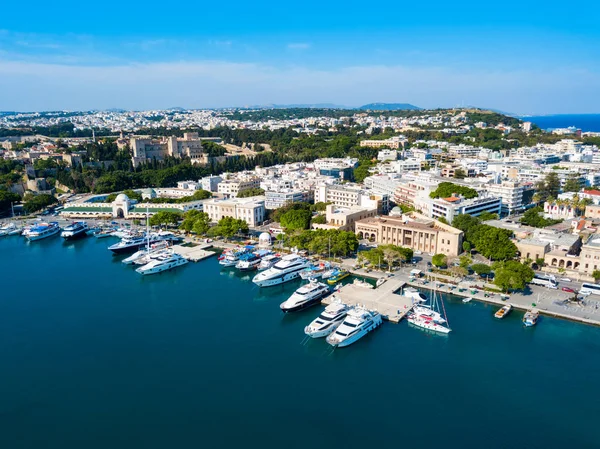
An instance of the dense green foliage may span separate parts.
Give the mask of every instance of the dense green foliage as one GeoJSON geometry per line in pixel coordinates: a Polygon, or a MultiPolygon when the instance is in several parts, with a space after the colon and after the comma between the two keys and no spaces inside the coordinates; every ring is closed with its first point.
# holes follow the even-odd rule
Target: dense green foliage
{"type": "Polygon", "coordinates": [[[156,198],[148,199],[147,202],[154,204],[180,204],[207,199],[212,197],[211,192],[204,190],[200,189],[197,190],[191,195],[186,196],[178,198],[156,198]]]}
{"type": "Polygon", "coordinates": [[[321,214],[314,216],[311,220],[311,224],[325,224],[327,223],[326,216],[321,214]]]}
{"type": "Polygon", "coordinates": [[[495,220],[499,218],[498,214],[486,211],[482,213],[477,217],[481,220],[479,221],[484,221],[495,220]]]}
{"type": "Polygon", "coordinates": [[[287,234],[296,230],[302,230],[309,229],[311,220],[312,214],[310,210],[302,209],[296,209],[294,210],[290,210],[282,214],[280,218],[280,223],[285,230],[287,234]]]}
{"type": "Polygon", "coordinates": [[[543,207],[535,207],[527,211],[521,219],[520,222],[525,225],[534,227],[538,228],[542,228],[556,224],[562,222],[562,220],[547,219],[540,215],[543,211],[543,207]]]}
{"type": "Polygon", "coordinates": [[[462,195],[464,198],[469,199],[477,197],[478,195],[477,191],[468,187],[463,186],[459,185],[449,182],[441,182],[438,186],[434,191],[430,193],[430,198],[446,198],[450,197],[454,194],[462,195]]]}
{"type": "Polygon", "coordinates": [[[580,181],[580,177],[578,173],[574,171],[574,173],[569,174],[565,182],[565,184],[563,188],[563,192],[579,192],[580,190],[583,186],[580,181]]]}
{"type": "Polygon", "coordinates": [[[475,249],[485,257],[492,260],[506,260],[514,258],[517,252],[517,248],[511,239],[513,233],[508,230],[496,228],[488,225],[482,224],[478,218],[467,214],[457,215],[453,221],[452,226],[465,232],[465,240],[471,244],[475,249]]]}
{"type": "Polygon", "coordinates": [[[23,205],[24,210],[28,213],[32,213],[38,211],[58,202],[54,196],[46,194],[35,195],[31,194],[26,194],[23,199],[24,204],[23,205]]]}
{"type": "Polygon", "coordinates": [[[377,164],[377,163],[369,159],[363,159],[359,161],[359,166],[354,169],[353,174],[354,178],[356,182],[362,183],[366,177],[370,176],[369,169],[377,164]]]}
{"type": "Polygon", "coordinates": [[[328,255],[330,250],[332,256],[348,256],[354,253],[358,247],[358,241],[356,236],[353,232],[331,229],[333,230],[307,230],[299,231],[293,234],[286,239],[286,245],[307,250],[313,254],[328,255]]]}
{"type": "Polygon", "coordinates": [[[410,261],[413,256],[413,250],[409,248],[389,244],[391,245],[379,245],[378,247],[359,252],[358,259],[360,261],[364,259],[373,266],[378,266],[384,263],[390,268],[394,266],[398,263],[404,263],[410,261]]]}
{"type": "Polygon", "coordinates": [[[231,217],[224,217],[219,220],[217,225],[213,227],[208,230],[208,235],[218,237],[230,238],[239,233],[243,234],[247,233],[249,228],[247,224],[244,220],[240,219],[236,219],[231,217]]]}
{"type": "Polygon", "coordinates": [[[152,226],[162,226],[177,225],[182,218],[184,214],[178,212],[168,211],[160,211],[150,217],[149,224],[152,226]]]}
{"type": "Polygon", "coordinates": [[[547,174],[544,180],[538,182],[535,187],[536,189],[536,193],[534,196],[534,201],[543,203],[544,202],[557,197],[560,192],[560,180],[557,173],[553,171],[547,174]]]}
{"type": "Polygon", "coordinates": [[[246,198],[250,197],[263,195],[265,193],[264,189],[260,188],[248,188],[250,189],[245,189],[238,192],[237,197],[240,198],[246,198]]]}
{"type": "Polygon", "coordinates": [[[183,216],[183,220],[179,228],[188,232],[194,232],[198,234],[204,234],[208,231],[210,220],[208,214],[197,210],[190,210],[185,212],[183,216]],[[196,232],[198,231],[204,231],[202,232],[196,232]],[[197,223],[198,225],[196,229],[197,223]]]}
{"type": "Polygon", "coordinates": [[[523,290],[528,282],[532,280],[534,276],[534,271],[528,265],[512,260],[502,262],[498,262],[493,265],[495,275],[494,278],[494,283],[504,291],[513,290],[523,290]]]}
{"type": "Polygon", "coordinates": [[[444,254],[439,253],[441,254],[435,254],[432,258],[432,265],[436,266],[437,267],[443,267],[447,266],[447,256],[444,254]]]}
{"type": "Polygon", "coordinates": [[[472,264],[470,268],[476,273],[481,276],[481,275],[490,274],[492,270],[490,266],[482,263],[477,263],[479,264],[472,264]]]}
{"type": "Polygon", "coordinates": [[[202,143],[203,151],[210,157],[217,157],[224,156],[226,153],[226,149],[222,146],[214,142],[210,141],[203,141],[202,143]]]}
{"type": "Polygon", "coordinates": [[[15,203],[20,201],[20,196],[14,193],[4,190],[0,190],[0,215],[11,209],[11,203],[15,203]]]}

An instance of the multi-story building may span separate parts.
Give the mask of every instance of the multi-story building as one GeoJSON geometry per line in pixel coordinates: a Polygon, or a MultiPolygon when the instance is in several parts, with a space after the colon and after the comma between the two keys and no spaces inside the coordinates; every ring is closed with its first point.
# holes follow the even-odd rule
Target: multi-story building
{"type": "Polygon", "coordinates": [[[392,137],[388,139],[382,140],[362,140],[359,145],[363,147],[374,148],[385,148],[398,149],[404,146],[407,140],[401,136],[395,136],[397,137],[392,137]]]}
{"type": "Polygon", "coordinates": [[[347,158],[343,159],[337,158],[328,158],[326,159],[318,159],[313,162],[316,171],[323,176],[331,176],[335,178],[339,178],[345,180],[353,180],[353,171],[358,165],[358,159],[352,158],[347,158]]]}
{"type": "Polygon", "coordinates": [[[391,217],[387,216],[375,217],[360,220],[355,223],[355,231],[359,239],[367,239],[382,244],[391,244],[410,248],[429,253],[442,253],[448,256],[456,256],[462,252],[463,231],[429,218],[414,213],[409,217],[391,217]]]}
{"type": "Polygon", "coordinates": [[[383,193],[379,193],[366,191],[358,187],[354,187],[334,184],[335,185],[320,184],[315,191],[315,202],[324,202],[331,203],[339,207],[343,207],[362,206],[368,208],[376,208],[379,213],[386,213],[389,209],[389,195],[383,193]]]}
{"type": "Polygon", "coordinates": [[[212,192],[217,192],[218,190],[218,184],[222,181],[222,177],[218,176],[211,175],[206,177],[202,178],[198,181],[201,185],[203,190],[204,190],[212,192]]]}
{"type": "Polygon", "coordinates": [[[482,196],[471,199],[465,199],[459,196],[457,197],[441,198],[436,200],[432,200],[431,205],[431,217],[436,218],[444,217],[450,224],[456,215],[467,214],[474,216],[478,216],[485,212],[494,213],[500,215],[502,203],[501,198],[493,196],[482,196]]]}
{"type": "Polygon", "coordinates": [[[206,212],[212,222],[217,222],[224,217],[230,217],[238,219],[242,219],[251,227],[255,227],[263,223],[265,219],[265,196],[255,196],[257,197],[224,199],[212,199],[204,201],[204,212],[206,212]]]}
{"type": "Polygon", "coordinates": [[[363,182],[364,186],[369,189],[375,192],[387,194],[391,198],[393,197],[398,186],[401,180],[392,177],[388,175],[373,175],[365,178],[363,182]]]}
{"type": "Polygon", "coordinates": [[[346,231],[354,231],[355,226],[355,222],[371,217],[375,217],[377,214],[377,209],[370,209],[359,206],[354,206],[347,208],[339,207],[332,205],[328,205],[326,208],[326,224],[314,224],[311,226],[315,229],[338,229],[346,231]]]}
{"type": "Polygon", "coordinates": [[[384,149],[379,151],[377,156],[377,160],[381,162],[388,161],[394,161],[398,159],[398,152],[399,151],[395,150],[384,149]]]}
{"type": "Polygon", "coordinates": [[[247,178],[245,179],[238,179],[224,180],[218,183],[217,188],[217,192],[221,194],[227,198],[233,198],[237,197],[238,193],[243,190],[254,188],[258,188],[260,185],[260,178],[247,178]]]}
{"type": "Polygon", "coordinates": [[[209,159],[202,146],[202,139],[199,138],[198,133],[184,133],[183,138],[173,136],[158,140],[150,138],[140,138],[132,137],[130,140],[130,146],[133,153],[132,161],[135,168],[142,163],[149,162],[155,159],[161,160],[168,156],[180,158],[186,157],[191,159],[192,163],[197,164],[204,164],[208,163],[209,159]]]}
{"type": "Polygon", "coordinates": [[[276,209],[292,203],[301,202],[310,202],[312,198],[311,191],[292,190],[292,189],[287,190],[274,191],[269,191],[265,192],[265,209],[276,209]]]}
{"type": "Polygon", "coordinates": [[[502,205],[500,210],[504,214],[511,214],[522,209],[524,205],[523,198],[525,187],[521,184],[517,182],[506,181],[499,184],[489,184],[485,186],[486,191],[493,196],[501,198],[502,205]]]}

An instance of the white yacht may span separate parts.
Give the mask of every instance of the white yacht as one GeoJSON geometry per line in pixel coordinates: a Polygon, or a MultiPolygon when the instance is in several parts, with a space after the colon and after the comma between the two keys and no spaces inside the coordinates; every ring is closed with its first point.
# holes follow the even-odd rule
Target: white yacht
{"type": "Polygon", "coordinates": [[[256,275],[252,281],[260,287],[267,287],[281,284],[290,281],[299,277],[301,271],[308,267],[310,264],[306,259],[296,254],[290,254],[285,256],[271,268],[256,275]]]}
{"type": "Polygon", "coordinates": [[[382,317],[377,311],[370,311],[361,307],[356,307],[349,310],[346,317],[342,323],[338,326],[336,330],[327,337],[327,342],[334,347],[345,347],[355,342],[382,324],[382,317]]]}
{"type": "Polygon", "coordinates": [[[0,236],[14,235],[15,234],[10,234],[16,231],[18,229],[15,224],[11,222],[5,225],[0,228],[0,236]]]}
{"type": "Polygon", "coordinates": [[[270,254],[272,255],[268,255],[263,258],[258,266],[258,270],[260,271],[265,270],[270,268],[276,263],[281,260],[281,257],[277,254],[270,254]]]}
{"type": "Polygon", "coordinates": [[[322,298],[327,295],[330,291],[328,286],[322,283],[316,282],[311,282],[297,289],[287,300],[280,305],[281,310],[285,313],[298,311],[320,303],[322,298]]]}
{"type": "Polygon", "coordinates": [[[373,289],[374,287],[374,286],[366,281],[358,279],[355,279],[352,284],[358,287],[369,289],[373,289]]]}
{"type": "Polygon", "coordinates": [[[261,258],[258,254],[249,253],[240,257],[239,260],[235,266],[238,270],[243,271],[249,271],[256,270],[261,261],[261,258]]]}
{"type": "Polygon", "coordinates": [[[408,298],[412,299],[413,303],[425,302],[427,301],[427,297],[425,295],[414,288],[408,287],[403,290],[402,295],[408,298]]]}
{"type": "Polygon", "coordinates": [[[39,240],[50,237],[59,233],[61,230],[57,222],[53,222],[49,223],[43,223],[39,225],[30,228],[25,235],[29,241],[34,241],[39,240]]]}
{"type": "Polygon", "coordinates": [[[170,252],[166,252],[155,258],[148,263],[136,269],[136,273],[137,272],[143,275],[150,275],[159,273],[180,266],[187,264],[189,261],[178,254],[171,251],[170,252]]]}
{"type": "Polygon", "coordinates": [[[324,309],[324,311],[304,329],[305,334],[313,338],[325,337],[331,334],[343,321],[347,314],[349,307],[346,305],[338,301],[334,301],[324,309]]]}
{"type": "Polygon", "coordinates": [[[168,248],[171,244],[167,241],[159,241],[159,242],[149,245],[145,248],[136,252],[130,256],[122,260],[122,263],[127,264],[132,264],[143,265],[149,262],[152,255],[154,255],[168,248]]]}
{"type": "Polygon", "coordinates": [[[232,251],[234,252],[229,252],[225,257],[219,260],[219,264],[225,267],[232,267],[236,266],[240,258],[240,256],[246,253],[245,251],[232,251]]]}
{"type": "Polygon", "coordinates": [[[75,222],[70,225],[66,226],[61,233],[61,237],[67,239],[73,239],[85,236],[88,229],[88,226],[86,222],[75,222]]]}
{"type": "Polygon", "coordinates": [[[436,332],[447,334],[447,333],[452,332],[450,328],[436,322],[432,317],[427,315],[422,315],[412,314],[406,317],[409,323],[422,328],[436,332]]]}

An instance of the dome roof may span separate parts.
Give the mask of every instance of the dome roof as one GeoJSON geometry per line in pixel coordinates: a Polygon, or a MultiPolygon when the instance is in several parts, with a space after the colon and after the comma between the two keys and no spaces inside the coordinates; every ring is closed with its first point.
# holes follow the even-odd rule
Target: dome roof
{"type": "Polygon", "coordinates": [[[270,242],[271,240],[271,235],[268,233],[266,232],[262,232],[259,237],[259,241],[265,241],[270,242]]]}
{"type": "Polygon", "coordinates": [[[123,201],[129,201],[129,197],[125,194],[122,193],[118,195],[117,196],[115,200],[116,201],[122,202],[123,201]]]}
{"type": "Polygon", "coordinates": [[[156,191],[152,188],[144,188],[146,189],[142,189],[141,193],[152,194],[156,193],[154,192],[156,191]]]}
{"type": "Polygon", "coordinates": [[[389,215],[401,215],[403,214],[402,209],[398,206],[394,206],[389,213],[389,215]]]}

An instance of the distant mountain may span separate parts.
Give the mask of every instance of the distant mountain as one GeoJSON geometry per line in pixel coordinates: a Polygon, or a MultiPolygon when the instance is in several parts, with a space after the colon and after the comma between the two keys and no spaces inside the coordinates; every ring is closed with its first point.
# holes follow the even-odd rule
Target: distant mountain
{"type": "Polygon", "coordinates": [[[411,104],[403,103],[371,103],[359,107],[358,110],[380,110],[384,111],[385,110],[389,111],[394,110],[420,110],[421,108],[411,104]]]}

